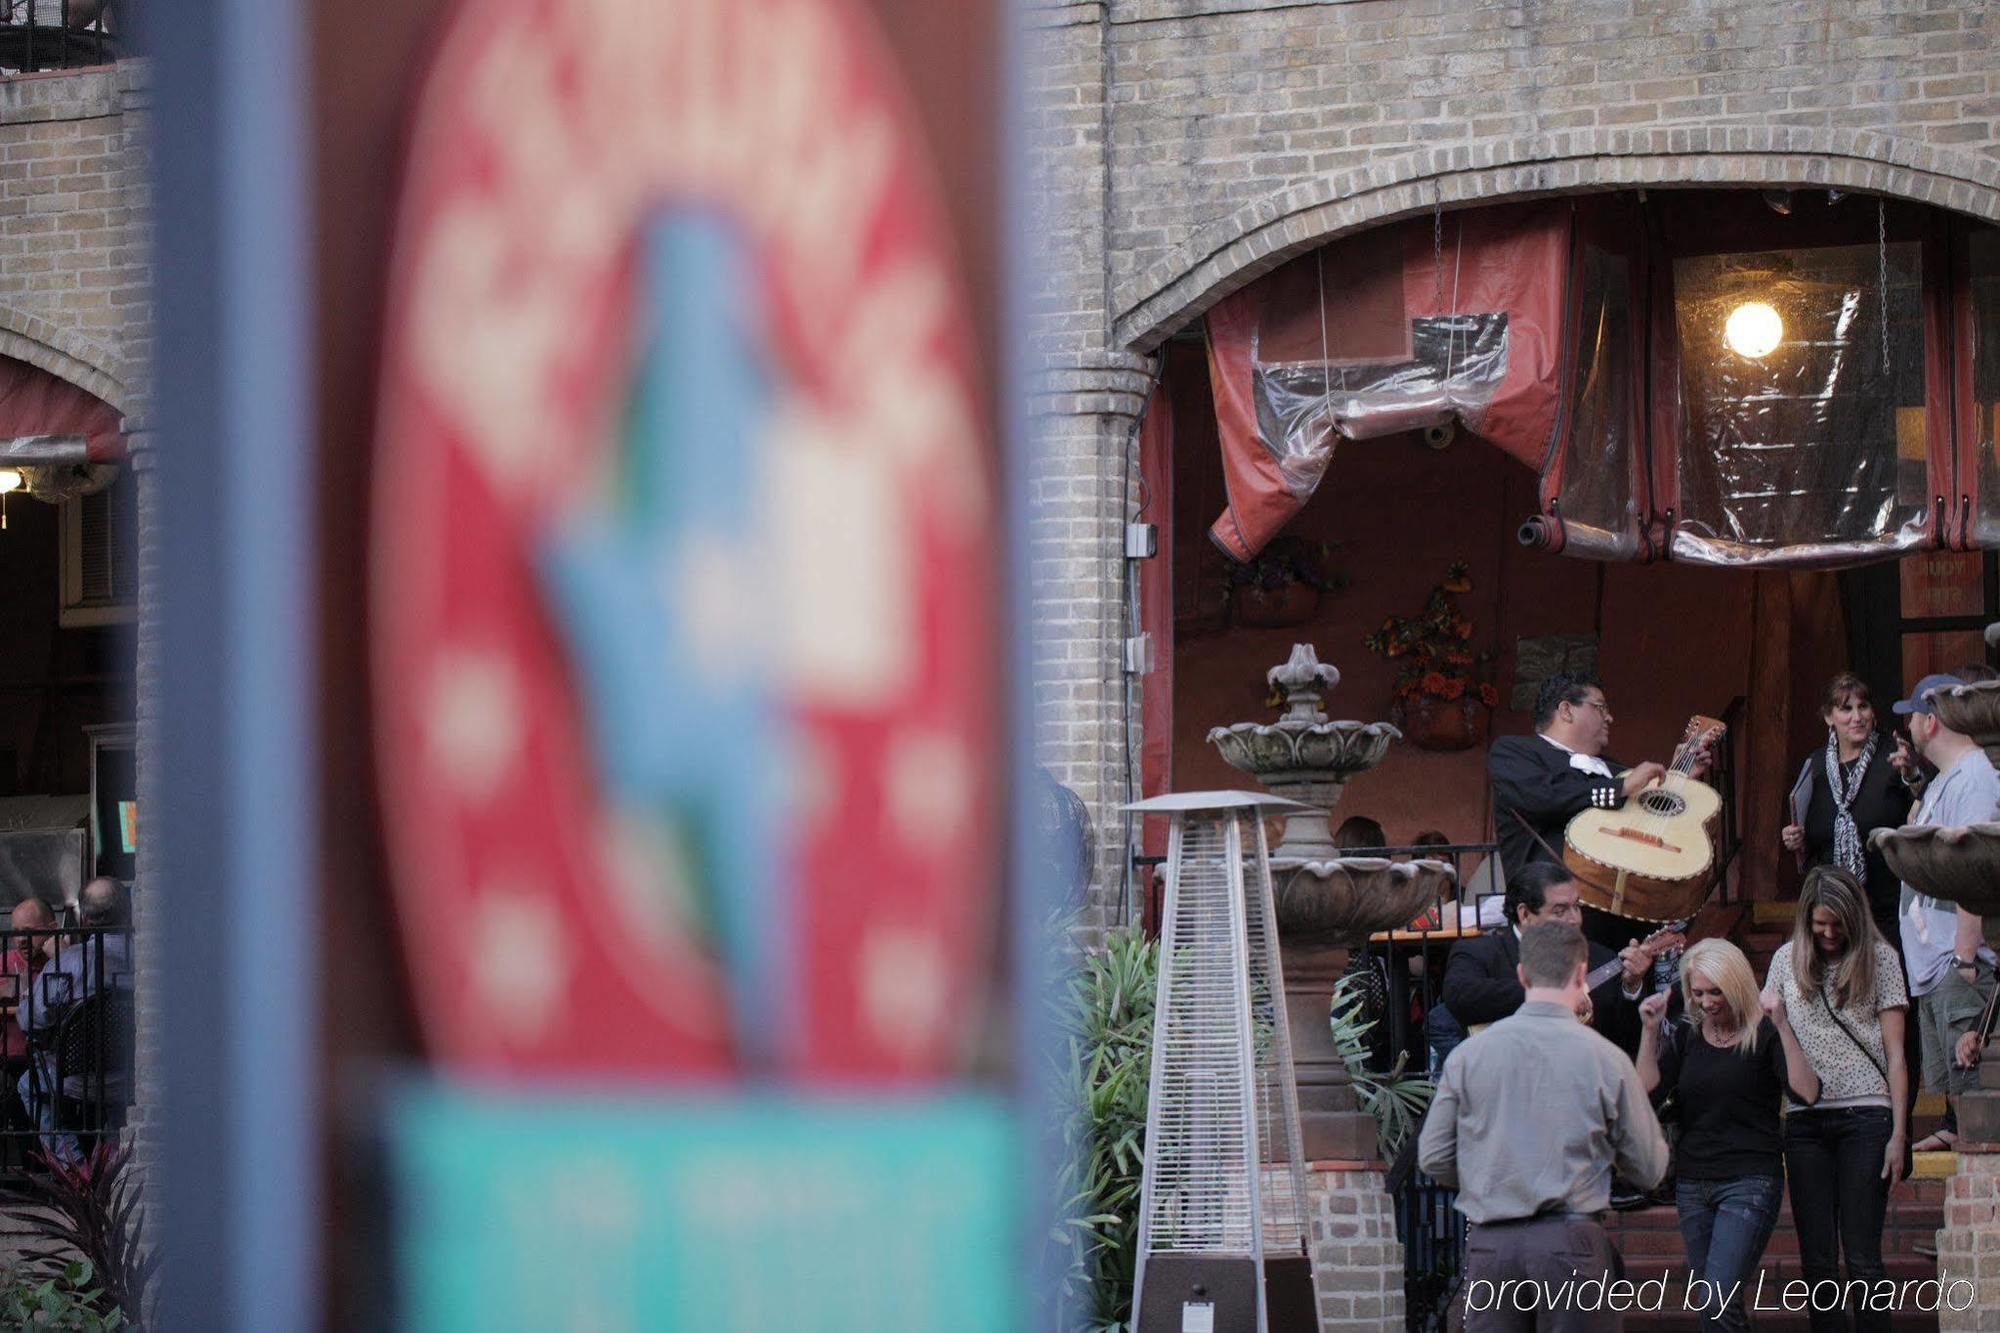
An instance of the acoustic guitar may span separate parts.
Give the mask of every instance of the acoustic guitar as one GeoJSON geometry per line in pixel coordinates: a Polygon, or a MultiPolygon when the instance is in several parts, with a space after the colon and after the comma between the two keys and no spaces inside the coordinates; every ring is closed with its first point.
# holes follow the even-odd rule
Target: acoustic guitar
{"type": "Polygon", "coordinates": [[[1700,755],[1726,731],[1724,723],[1697,714],[1689,723],[1675,762],[1664,778],[1642,790],[1617,810],[1589,809],[1575,816],[1566,828],[1564,862],[1578,881],[1580,898],[1587,904],[1616,915],[1654,921],[1680,921],[1694,917],[1711,888],[1715,855],[1710,826],[1720,812],[1721,800],[1714,788],[1688,775],[1700,755]]]}

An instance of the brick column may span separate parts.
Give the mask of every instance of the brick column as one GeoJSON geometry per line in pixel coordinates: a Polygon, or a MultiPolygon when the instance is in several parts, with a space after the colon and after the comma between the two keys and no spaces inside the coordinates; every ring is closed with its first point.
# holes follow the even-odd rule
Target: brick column
{"type": "Polygon", "coordinates": [[[1992,1332],[2000,1329],[2000,1143],[1978,1142],[1962,1136],[1957,1147],[1955,1172],[1947,1184],[1943,1227],[1937,1234],[1940,1295],[1938,1326],[1942,1333],[1992,1332]]]}
{"type": "Polygon", "coordinates": [[[1128,716],[1134,728],[1131,759],[1138,758],[1139,687],[1123,671],[1126,630],[1123,529],[1137,490],[1136,427],[1151,380],[1148,359],[1107,353],[1090,364],[1045,367],[1036,384],[1032,406],[1037,448],[1029,555],[1034,583],[1037,758],[1058,780],[1078,792],[1089,808],[1097,831],[1098,867],[1082,924],[1098,930],[1116,921],[1127,849],[1122,805],[1140,794],[1127,791],[1125,733],[1128,716]]]}
{"type": "Polygon", "coordinates": [[[1382,1162],[1319,1161],[1309,1163],[1306,1183],[1311,1255],[1320,1308],[1320,1333],[1336,1330],[1375,1330],[1399,1333],[1405,1326],[1404,1249],[1397,1239],[1392,1202],[1385,1188],[1385,1173],[1382,1162]]]}

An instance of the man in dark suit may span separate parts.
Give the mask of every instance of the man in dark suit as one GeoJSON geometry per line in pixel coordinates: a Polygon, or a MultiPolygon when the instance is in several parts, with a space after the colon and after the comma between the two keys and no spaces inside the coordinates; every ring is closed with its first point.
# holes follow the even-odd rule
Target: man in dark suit
{"type": "MultiPolygon", "coordinates": [[[[1661,763],[1648,761],[1628,770],[1606,756],[1612,718],[1601,684],[1590,674],[1556,674],[1543,682],[1537,698],[1534,737],[1502,736],[1490,747],[1488,765],[1502,866],[1509,885],[1531,864],[1560,863],[1568,821],[1589,808],[1616,809],[1668,772],[1661,763]]],[[[1650,927],[1589,908],[1581,924],[1587,937],[1612,948],[1648,933],[1650,927]]],[[[1689,771],[1696,778],[1705,773],[1710,761],[1705,753],[1697,755],[1689,771]]]]}
{"type": "Polygon", "coordinates": [[[1652,781],[1663,777],[1667,769],[1657,762],[1645,762],[1627,771],[1605,755],[1612,717],[1602,687],[1591,675],[1557,674],[1543,682],[1537,698],[1534,737],[1507,736],[1496,739],[1489,750],[1488,770],[1494,793],[1495,822],[1504,870],[1510,882],[1525,866],[1537,861],[1559,861],[1568,821],[1589,808],[1618,808],[1652,781]]]}
{"type": "MultiPolygon", "coordinates": [[[[1513,1014],[1525,1000],[1525,990],[1519,978],[1519,933],[1527,927],[1545,921],[1577,925],[1582,917],[1577,885],[1565,867],[1545,860],[1528,865],[1510,880],[1504,905],[1511,925],[1454,945],[1441,985],[1443,1004],[1460,1024],[1470,1027],[1492,1023],[1513,1014]]],[[[1588,964],[1593,971],[1614,960],[1623,964],[1620,971],[1588,993],[1591,1023],[1598,1032],[1630,1054],[1637,1050],[1640,1034],[1637,1004],[1656,953],[1672,940],[1630,945],[1618,954],[1598,943],[1590,943],[1588,964]]]]}

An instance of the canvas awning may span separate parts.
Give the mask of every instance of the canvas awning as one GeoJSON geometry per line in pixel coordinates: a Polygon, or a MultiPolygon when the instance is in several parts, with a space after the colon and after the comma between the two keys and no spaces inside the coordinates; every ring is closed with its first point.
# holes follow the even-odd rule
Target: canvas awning
{"type": "Polygon", "coordinates": [[[1341,443],[1448,424],[1537,470],[1539,510],[1523,527],[1524,542],[1580,556],[1736,565],[1839,565],[1924,546],[2000,546],[2000,346],[1986,347],[1985,330],[2000,344],[2000,231],[1918,206],[1802,193],[1797,207],[1780,214],[1755,192],[1702,191],[1652,198],[1604,195],[1484,208],[1406,221],[1323,246],[1224,300],[1208,314],[1209,359],[1229,502],[1210,535],[1234,560],[1250,560],[1309,500],[1341,443]],[[1778,329],[1769,348],[1736,336],[1747,323],[1778,329]]]}

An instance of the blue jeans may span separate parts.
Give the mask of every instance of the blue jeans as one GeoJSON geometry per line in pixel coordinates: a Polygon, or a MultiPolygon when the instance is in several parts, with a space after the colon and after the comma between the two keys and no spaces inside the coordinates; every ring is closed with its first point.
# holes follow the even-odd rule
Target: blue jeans
{"type": "Polygon", "coordinates": [[[1676,1204],[1692,1277],[1706,1282],[1708,1303],[1703,1310],[1703,1329],[1747,1330],[1750,1326],[1744,1307],[1753,1284],[1756,1267],[1773,1231],[1781,1202],[1782,1178],[1778,1176],[1749,1176],[1731,1180],[1679,1180],[1676,1189],[1676,1204]]]}

